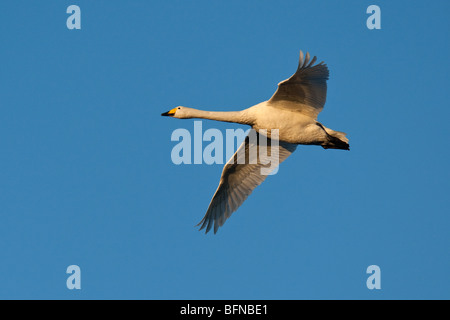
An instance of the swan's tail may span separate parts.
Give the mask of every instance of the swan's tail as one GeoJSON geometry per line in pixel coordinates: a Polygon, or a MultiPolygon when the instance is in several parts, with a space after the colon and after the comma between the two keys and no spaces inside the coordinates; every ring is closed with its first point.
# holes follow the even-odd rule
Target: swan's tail
{"type": "Polygon", "coordinates": [[[323,148],[328,149],[335,149],[350,150],[348,137],[347,139],[345,132],[335,131],[328,128],[325,128],[326,132],[328,133],[327,137],[327,141],[323,144],[322,145],[323,148]]]}

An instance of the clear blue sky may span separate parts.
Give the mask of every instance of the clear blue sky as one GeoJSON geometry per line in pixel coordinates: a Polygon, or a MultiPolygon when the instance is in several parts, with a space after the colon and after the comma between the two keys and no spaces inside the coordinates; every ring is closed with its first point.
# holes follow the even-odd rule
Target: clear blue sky
{"type": "MultiPolygon", "coordinates": [[[[0,257],[0,298],[122,299],[450,299],[449,136],[449,2],[439,1],[160,1],[73,1],[7,1],[0,4],[0,257]],[[198,232],[194,225],[202,218],[219,181],[222,165],[174,165],[171,161],[171,132],[179,127],[193,131],[193,121],[164,118],[160,114],[178,105],[214,110],[240,110],[268,99],[276,89],[276,84],[296,71],[299,50],[307,51],[329,64],[328,101],[318,119],[327,126],[348,133],[352,151],[324,150],[319,147],[300,147],[281,167],[277,175],[269,177],[215,235],[198,232]],[[73,264],[81,266],[82,290],[66,289],[66,267],[73,264]],[[366,8],[373,3],[381,6],[382,30],[368,30],[366,8]],[[381,290],[366,289],[366,268],[373,263],[381,268],[381,290]],[[81,30],[66,29],[67,7],[73,3],[81,7],[81,30]]],[[[204,121],[203,128],[236,129],[238,125],[204,121]]]]}

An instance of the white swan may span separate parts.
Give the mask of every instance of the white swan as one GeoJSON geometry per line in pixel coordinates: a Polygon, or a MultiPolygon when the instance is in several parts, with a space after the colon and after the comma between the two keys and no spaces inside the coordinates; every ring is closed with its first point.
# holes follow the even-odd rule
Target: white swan
{"type": "Polygon", "coordinates": [[[305,58],[301,50],[298,68],[294,75],[278,84],[278,89],[270,99],[242,111],[228,112],[215,112],[205,111],[179,106],[161,115],[182,119],[193,118],[208,119],[250,125],[253,129],[249,132],[257,137],[257,141],[249,138],[250,133],[232,158],[226,163],[223,169],[219,185],[212,199],[205,215],[198,225],[201,225],[200,230],[206,227],[206,234],[214,224],[214,233],[247,198],[256,187],[264,181],[267,176],[261,173],[261,169],[267,166],[267,160],[260,152],[255,156],[249,151],[254,147],[259,149],[262,147],[259,142],[263,134],[267,134],[267,150],[268,154],[278,151],[279,163],[283,162],[296,148],[298,144],[307,145],[319,145],[326,149],[330,148],[349,150],[349,145],[345,133],[329,129],[315,120],[325,104],[327,87],[326,82],[329,76],[328,67],[322,62],[315,65],[316,57],[311,60],[308,52],[305,58]],[[273,142],[270,138],[272,129],[278,129],[279,140],[273,142]],[[278,141],[278,147],[275,151],[271,146],[276,146],[278,141]]]}

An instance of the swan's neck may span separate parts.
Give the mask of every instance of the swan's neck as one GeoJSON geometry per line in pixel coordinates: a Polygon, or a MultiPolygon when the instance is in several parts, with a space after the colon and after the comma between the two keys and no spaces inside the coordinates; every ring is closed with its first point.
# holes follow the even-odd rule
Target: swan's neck
{"type": "Polygon", "coordinates": [[[251,116],[247,110],[238,111],[224,112],[220,112],[206,111],[195,109],[191,109],[189,113],[190,118],[197,118],[214,120],[218,121],[238,123],[243,124],[252,125],[254,121],[251,116]]]}

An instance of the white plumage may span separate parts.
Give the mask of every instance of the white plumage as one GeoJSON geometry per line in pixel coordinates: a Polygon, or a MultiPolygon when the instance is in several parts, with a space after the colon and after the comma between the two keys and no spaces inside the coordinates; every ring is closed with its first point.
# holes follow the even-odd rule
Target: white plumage
{"type": "Polygon", "coordinates": [[[180,106],[161,115],[183,119],[192,118],[198,118],[237,123],[250,125],[252,130],[233,156],[224,166],[219,184],[204,217],[200,222],[200,230],[206,227],[206,234],[214,225],[214,234],[218,230],[238,207],[242,204],[255,188],[266,179],[268,173],[262,174],[264,168],[270,171],[268,157],[277,154],[279,164],[284,161],[296,148],[298,144],[307,145],[319,145],[326,149],[330,148],[349,150],[348,140],[343,132],[336,131],[326,128],[316,120],[318,115],[323,109],[326,99],[327,83],[329,72],[327,66],[322,62],[315,65],[316,57],[311,60],[308,52],[305,58],[301,50],[299,64],[296,73],[288,79],[279,83],[277,91],[270,99],[242,111],[228,112],[216,112],[204,111],[180,106]],[[278,129],[278,138],[275,142],[271,138],[274,129],[278,129]],[[267,141],[267,145],[259,141],[267,141]],[[251,152],[255,148],[259,152],[251,152]]]}

